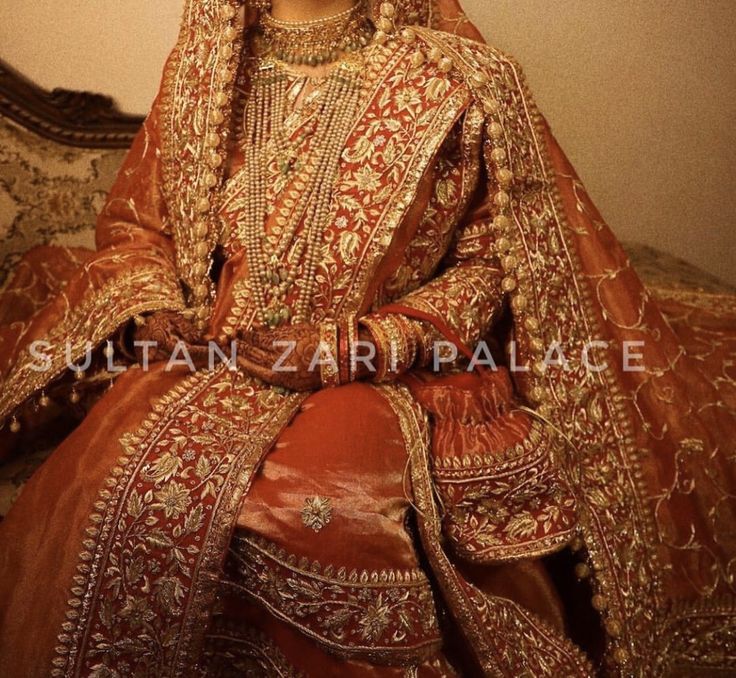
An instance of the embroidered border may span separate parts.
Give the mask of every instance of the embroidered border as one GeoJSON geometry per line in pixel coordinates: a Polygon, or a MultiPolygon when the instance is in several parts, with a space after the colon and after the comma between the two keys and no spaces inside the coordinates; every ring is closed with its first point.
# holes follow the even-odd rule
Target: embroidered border
{"type": "MultiPolygon", "coordinates": [[[[184,307],[177,281],[162,274],[162,266],[146,264],[133,267],[95,289],[89,290],[77,305],[69,304],[69,309],[64,317],[58,321],[48,335],[40,338],[51,346],[45,354],[50,361],[49,368],[42,371],[33,370],[33,366],[38,361],[28,352],[21,356],[3,384],[0,396],[0,421],[34,393],[48,384],[64,372],[67,364],[67,341],[74,340],[69,355],[72,363],[80,360],[87,351],[87,341],[94,347],[113,334],[116,329],[136,314],[163,309],[180,310],[184,307]]],[[[114,252],[109,256],[87,265],[85,275],[92,275],[94,264],[109,263],[110,259],[123,265],[124,255],[114,252]]]]}
{"type": "Polygon", "coordinates": [[[589,677],[594,675],[593,667],[583,653],[571,642],[557,633],[552,627],[510,600],[485,595],[463,579],[444,552],[440,516],[434,497],[428,457],[430,431],[427,416],[404,385],[385,384],[372,386],[386,399],[398,419],[404,438],[410,462],[413,495],[416,505],[420,535],[429,561],[451,612],[457,621],[484,675],[584,676],[589,677]]]}
{"type": "Polygon", "coordinates": [[[375,663],[407,666],[436,655],[442,643],[431,587],[425,574],[420,569],[406,570],[357,571],[313,562],[296,556],[263,539],[241,535],[236,537],[231,548],[231,560],[234,572],[225,585],[239,594],[254,599],[276,616],[318,642],[329,651],[343,657],[364,659],[375,663]]]}
{"type": "Polygon", "coordinates": [[[271,678],[308,678],[305,674],[295,669],[273,641],[265,634],[255,629],[233,624],[228,626],[220,620],[216,620],[211,631],[206,637],[203,661],[203,675],[215,675],[222,678],[226,676],[253,677],[267,676],[271,678]]]}
{"type": "Polygon", "coordinates": [[[68,609],[53,662],[52,676],[72,676],[88,672],[103,672],[110,667],[123,674],[188,676],[198,659],[217,588],[221,567],[237,512],[262,456],[306,396],[299,394],[282,396],[252,380],[223,368],[188,376],[161,398],[138,430],[121,438],[122,454],[98,494],[71,589],[68,609]]]}

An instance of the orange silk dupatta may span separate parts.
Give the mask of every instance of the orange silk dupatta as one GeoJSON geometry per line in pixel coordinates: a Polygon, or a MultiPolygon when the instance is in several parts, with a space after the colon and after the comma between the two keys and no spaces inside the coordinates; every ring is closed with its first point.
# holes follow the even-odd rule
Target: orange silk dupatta
{"type": "MultiPolygon", "coordinates": [[[[686,357],[680,340],[631,269],[616,240],[599,217],[536,107],[515,61],[478,41],[480,36],[453,0],[397,3],[395,29],[385,48],[387,76],[418,53],[424,58],[409,77],[440,80],[427,94],[421,143],[406,146],[406,171],[387,194],[372,242],[365,246],[365,282],[374,274],[396,227],[409,211],[425,169],[460,116],[470,110],[482,135],[495,244],[503,264],[519,363],[531,367],[514,378],[518,396],[566,439],[566,453],[553,458],[571,480],[578,506],[586,559],[607,639],[606,670],[611,674],[663,675],[681,665],[732,669],[725,639],[734,632],[733,561],[736,549],[732,527],[734,407],[733,382],[715,376],[728,359],[733,325],[714,328],[724,345],[699,362],[686,357]],[[512,219],[496,221],[499,184],[494,165],[501,152],[514,175],[508,198],[512,219]],[[625,342],[641,342],[643,371],[623,371],[620,355],[625,342]],[[564,369],[544,367],[545,349],[557,341],[567,357],[564,369]],[[585,361],[592,346],[596,364],[610,368],[594,372],[585,361]],[[438,56],[449,69],[440,77],[433,68],[438,56]]],[[[32,529],[11,515],[0,535],[19,549],[0,555],[3,572],[18,572],[20,549],[40,554],[24,584],[0,583],[7,632],[0,639],[0,667],[8,671],[16,660],[31,675],[106,675],[105,656],[122,670],[143,659],[128,639],[149,624],[158,675],[190,675],[197,670],[202,639],[216,596],[215,588],[236,515],[261,460],[304,398],[299,394],[284,395],[223,370],[191,376],[159,370],[144,375],[127,373],[89,418],[76,444],[100,453],[83,468],[68,445],[38,473],[22,496],[24,513],[46,518],[32,529]],[[193,503],[184,486],[200,475],[198,502],[193,503]],[[145,601],[121,588],[124,577],[133,578],[145,601]],[[64,490],[85,476],[82,499],[64,490]],[[44,504],[47,496],[57,497],[57,516],[44,504]],[[42,600],[33,587],[41,580],[49,590],[42,600]]],[[[73,338],[78,353],[88,340],[97,345],[138,311],[186,307],[204,325],[217,301],[210,275],[217,234],[214,207],[223,178],[223,151],[242,36],[236,5],[222,0],[189,0],[178,44],[167,63],[159,101],[127,161],[99,229],[99,252],[50,305],[0,338],[5,379],[0,408],[5,415],[59,372],[63,354],[51,356],[57,369],[44,379],[35,378],[24,350],[36,338],[73,338]]],[[[524,668],[551,675],[587,675],[591,665],[573,646],[510,599],[483,595],[462,578],[445,553],[427,413],[440,405],[409,382],[384,391],[410,444],[412,487],[424,550],[455,621],[484,675],[516,675],[524,668]]],[[[547,551],[515,549],[524,540],[512,538],[487,563],[534,557],[547,551]]],[[[367,305],[359,290],[346,302],[354,312],[367,305]]],[[[408,304],[384,308],[427,319],[408,304]]],[[[429,319],[446,333],[442,318],[429,319]]]]}

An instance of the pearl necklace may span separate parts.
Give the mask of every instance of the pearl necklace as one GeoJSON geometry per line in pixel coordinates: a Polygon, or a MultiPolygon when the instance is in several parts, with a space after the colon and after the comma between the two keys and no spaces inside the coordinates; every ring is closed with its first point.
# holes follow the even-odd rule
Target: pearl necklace
{"type": "Polygon", "coordinates": [[[244,156],[243,172],[248,198],[244,212],[237,226],[239,239],[244,242],[249,271],[249,283],[260,323],[273,327],[289,322],[304,322],[308,318],[325,231],[331,211],[332,190],[337,176],[341,152],[357,112],[361,90],[360,59],[348,59],[339,64],[322,80],[321,91],[317,94],[314,129],[309,152],[297,168],[293,161],[296,148],[303,142],[302,138],[292,142],[284,132],[289,86],[292,76],[273,58],[260,61],[251,77],[251,85],[243,115],[243,133],[240,141],[244,156]],[[283,202],[292,205],[288,215],[271,215],[279,227],[270,237],[264,233],[264,225],[269,217],[269,192],[268,159],[276,155],[279,170],[286,178],[298,169],[300,173],[298,187],[291,186],[283,202]],[[286,304],[286,297],[296,284],[298,288],[293,310],[286,304]],[[303,223],[304,229],[297,238],[297,231],[303,223]]]}

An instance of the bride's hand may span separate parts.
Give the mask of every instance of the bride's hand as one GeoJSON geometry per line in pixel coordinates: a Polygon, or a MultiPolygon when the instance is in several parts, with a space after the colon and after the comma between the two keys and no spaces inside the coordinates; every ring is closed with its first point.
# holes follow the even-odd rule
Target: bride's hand
{"type": "Polygon", "coordinates": [[[143,324],[136,328],[134,336],[136,356],[139,362],[143,362],[144,354],[147,350],[147,357],[149,361],[167,360],[175,350],[178,342],[182,342],[193,361],[197,364],[200,352],[204,350],[206,355],[206,348],[202,346],[203,341],[200,333],[192,322],[176,311],[161,310],[145,317],[143,324]],[[143,342],[151,342],[156,345],[146,347],[143,342]]]}
{"type": "Polygon", "coordinates": [[[296,391],[314,390],[321,386],[319,364],[310,369],[319,348],[320,336],[318,326],[305,323],[301,323],[272,329],[259,329],[246,332],[240,335],[237,348],[239,366],[246,372],[272,385],[296,391]]]}

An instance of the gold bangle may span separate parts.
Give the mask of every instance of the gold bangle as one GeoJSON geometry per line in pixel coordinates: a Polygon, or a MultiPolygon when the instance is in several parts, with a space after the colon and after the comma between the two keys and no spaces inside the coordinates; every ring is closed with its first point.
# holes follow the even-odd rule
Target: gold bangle
{"type": "Polygon", "coordinates": [[[397,323],[395,314],[390,314],[383,317],[381,321],[384,328],[391,341],[391,349],[390,372],[395,376],[403,372],[405,367],[406,355],[406,345],[404,335],[400,327],[397,323]]]}
{"type": "Polygon", "coordinates": [[[374,378],[375,382],[384,380],[388,371],[388,362],[386,353],[389,342],[383,327],[374,315],[373,317],[362,317],[359,322],[367,328],[373,339],[376,350],[377,367],[374,378]]]}
{"type": "Polygon", "coordinates": [[[398,324],[403,339],[405,343],[404,369],[407,370],[414,366],[417,358],[418,343],[418,339],[410,319],[402,314],[393,314],[394,322],[398,324]]]}
{"type": "Polygon", "coordinates": [[[417,364],[424,368],[433,363],[435,342],[442,336],[430,322],[412,319],[412,325],[415,331],[418,344],[417,355],[417,364]]]}
{"type": "Polygon", "coordinates": [[[341,383],[346,383],[354,381],[356,377],[356,353],[355,349],[358,339],[358,326],[357,317],[355,313],[346,315],[339,327],[340,355],[339,359],[340,373],[340,379],[341,383]]]}
{"type": "Polygon", "coordinates": [[[340,381],[339,369],[337,365],[338,347],[338,329],[337,325],[334,321],[328,320],[320,323],[320,375],[322,386],[326,388],[339,385],[340,381]]]}

